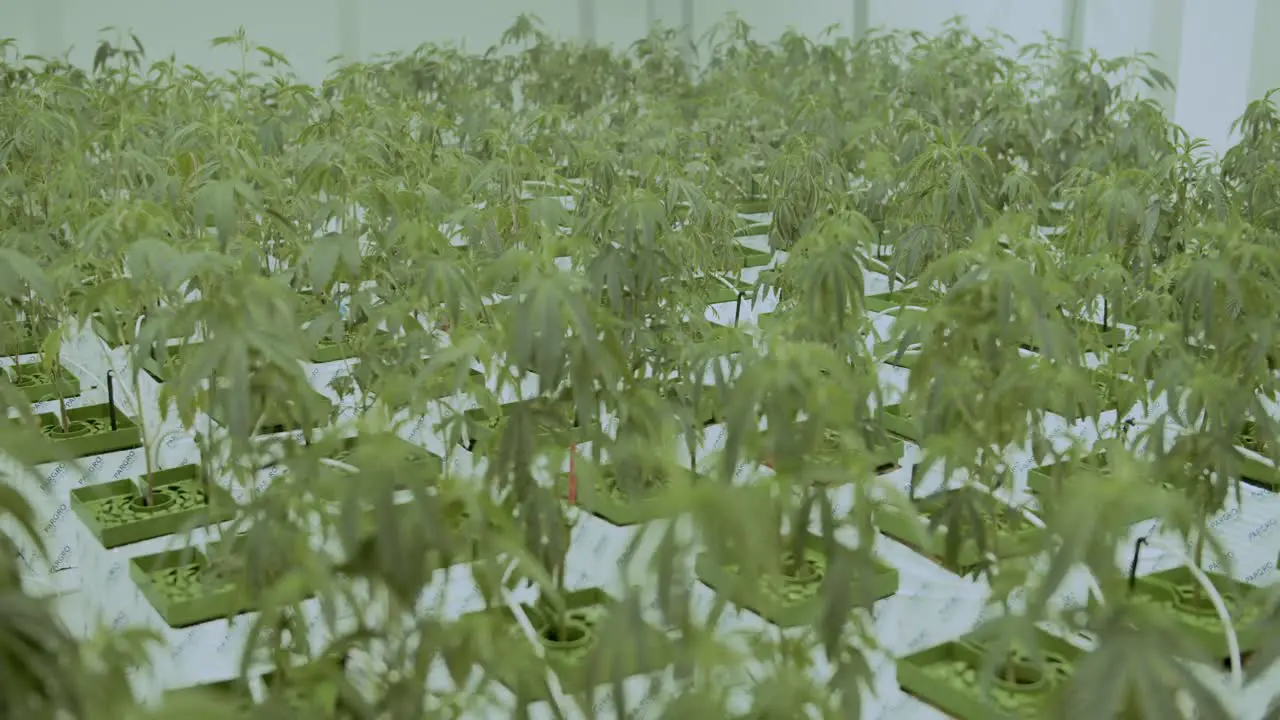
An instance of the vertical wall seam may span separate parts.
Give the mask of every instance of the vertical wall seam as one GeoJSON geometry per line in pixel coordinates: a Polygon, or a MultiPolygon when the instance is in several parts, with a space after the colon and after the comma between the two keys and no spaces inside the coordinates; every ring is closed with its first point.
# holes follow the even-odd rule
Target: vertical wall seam
{"type": "Polygon", "coordinates": [[[1186,0],[1161,0],[1152,3],[1148,33],[1148,50],[1156,56],[1153,65],[1167,75],[1176,87],[1170,91],[1159,90],[1151,93],[1171,117],[1176,110],[1183,39],[1183,22],[1186,0]]]}
{"type": "Polygon", "coordinates": [[[1086,0],[1062,0],[1062,22],[1061,35],[1065,40],[1069,49],[1075,51],[1082,51],[1084,47],[1084,35],[1086,8],[1087,4],[1086,0]]]}
{"type": "Polygon", "coordinates": [[[689,62],[693,62],[695,58],[695,45],[696,39],[694,24],[695,20],[694,5],[694,0],[682,0],[681,13],[682,32],[685,38],[686,52],[686,57],[689,62]]]}
{"type": "Polygon", "coordinates": [[[870,0],[852,0],[852,38],[856,42],[865,37],[869,30],[869,16],[870,0]]]}
{"type": "Polygon", "coordinates": [[[338,31],[339,53],[344,63],[356,63],[361,61],[360,37],[361,33],[358,0],[338,0],[338,31]]]}
{"type": "Polygon", "coordinates": [[[597,27],[595,7],[595,0],[579,0],[579,32],[581,41],[585,43],[595,43],[597,39],[597,27]]]}
{"type": "Polygon", "coordinates": [[[1280,85],[1280,44],[1276,43],[1275,38],[1280,29],[1280,3],[1261,1],[1255,4],[1253,30],[1251,39],[1250,62],[1247,90],[1249,102],[1260,98],[1268,91],[1280,85]]]}

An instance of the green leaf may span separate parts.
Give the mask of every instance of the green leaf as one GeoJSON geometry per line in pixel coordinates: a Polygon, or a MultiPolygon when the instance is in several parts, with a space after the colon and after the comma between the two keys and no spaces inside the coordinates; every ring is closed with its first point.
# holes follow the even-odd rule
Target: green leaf
{"type": "Polygon", "coordinates": [[[47,302],[55,301],[49,279],[40,265],[23,253],[13,248],[0,246],[0,295],[13,300],[26,300],[30,292],[47,302]]]}

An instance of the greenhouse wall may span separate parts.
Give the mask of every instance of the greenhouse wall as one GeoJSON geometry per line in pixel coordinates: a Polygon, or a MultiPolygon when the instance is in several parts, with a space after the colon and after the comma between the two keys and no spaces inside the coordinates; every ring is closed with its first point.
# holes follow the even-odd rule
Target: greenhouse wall
{"type": "Polygon", "coordinates": [[[424,42],[453,41],[471,50],[481,50],[496,42],[503,29],[520,13],[534,13],[556,36],[622,44],[634,43],[652,23],[689,28],[700,38],[728,13],[736,12],[764,38],[774,38],[790,27],[815,37],[827,30],[849,35],[866,26],[938,31],[949,18],[962,15],[974,29],[996,29],[1020,44],[1040,41],[1047,32],[1108,56],[1150,51],[1158,56],[1157,65],[1180,85],[1177,97],[1163,96],[1180,124],[1218,149],[1226,146],[1231,121],[1247,101],[1280,84],[1280,48],[1265,40],[1280,30],[1280,3],[1251,0],[858,0],[801,0],[792,4],[766,0],[491,0],[469,3],[426,2],[410,0],[226,0],[214,4],[192,0],[3,0],[0,4],[0,36],[15,38],[22,51],[53,56],[69,50],[74,61],[88,63],[104,26],[135,31],[153,57],[175,53],[180,60],[211,69],[234,67],[240,60],[233,50],[209,48],[209,38],[245,26],[251,38],[288,56],[301,78],[314,83],[322,78],[336,56],[367,58],[413,48],[424,42]]]}

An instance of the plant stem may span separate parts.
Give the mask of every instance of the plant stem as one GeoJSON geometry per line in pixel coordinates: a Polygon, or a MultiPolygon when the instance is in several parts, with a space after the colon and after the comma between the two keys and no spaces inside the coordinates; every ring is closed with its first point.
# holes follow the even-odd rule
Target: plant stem
{"type": "MultiPolygon", "coordinates": [[[[554,629],[558,636],[562,635],[567,625],[567,618],[568,610],[566,605],[562,603],[556,607],[554,629]]],[[[566,557],[562,557],[555,571],[555,581],[556,591],[562,595],[565,591],[566,557]]]]}

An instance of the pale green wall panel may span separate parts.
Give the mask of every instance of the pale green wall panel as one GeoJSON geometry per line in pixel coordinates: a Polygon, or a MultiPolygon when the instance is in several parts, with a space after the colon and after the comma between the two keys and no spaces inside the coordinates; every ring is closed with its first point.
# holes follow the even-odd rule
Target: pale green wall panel
{"type": "Polygon", "coordinates": [[[702,36],[730,12],[736,12],[754,31],[762,39],[775,39],[788,29],[792,28],[812,37],[816,37],[831,25],[837,26],[837,31],[847,35],[851,33],[854,0],[793,0],[789,2],[779,2],[775,0],[695,0],[695,25],[698,35],[702,36]]]}
{"type": "Polygon", "coordinates": [[[1151,28],[1154,7],[1158,4],[1166,11],[1168,6],[1180,5],[1181,0],[1126,0],[1120,3],[1113,0],[1082,0],[1085,7],[1082,29],[1082,47],[1095,49],[1103,56],[1112,57],[1132,54],[1151,50],[1151,28]]]}
{"type": "MultiPolygon", "coordinates": [[[[98,30],[107,25],[136,33],[153,59],[175,53],[178,61],[213,70],[225,70],[240,66],[240,54],[233,48],[211,48],[210,43],[214,36],[232,34],[240,24],[246,27],[250,39],[284,54],[304,80],[319,81],[330,66],[328,61],[340,51],[338,0],[310,0],[306,3],[254,0],[219,0],[213,3],[202,0],[61,0],[63,4],[63,39],[72,49],[72,61],[88,65],[101,36],[98,30]]],[[[363,7],[360,15],[367,22],[363,7]]]]}
{"type": "Polygon", "coordinates": [[[618,47],[627,47],[646,35],[651,21],[670,27],[676,26],[679,20],[680,0],[595,0],[598,33],[597,40],[602,43],[608,43],[618,47]]]}
{"type": "MultiPolygon", "coordinates": [[[[1154,54],[1154,65],[1168,76],[1175,84],[1179,82],[1182,60],[1182,49],[1186,0],[1164,0],[1158,4],[1158,12],[1154,10],[1149,14],[1148,47],[1144,49],[1154,54]]],[[[1177,106],[1178,91],[1175,89],[1169,91],[1159,90],[1151,92],[1168,112],[1174,112],[1177,106]]]]}
{"type": "Polygon", "coordinates": [[[1081,50],[1084,46],[1084,40],[1088,0],[1061,0],[1062,8],[1061,28],[1058,34],[1066,41],[1069,47],[1075,50],[1081,50]]]}
{"type": "Polygon", "coordinates": [[[1280,0],[791,0],[519,0],[217,0],[0,0],[0,36],[17,37],[22,52],[57,56],[70,47],[72,60],[88,66],[104,25],[135,30],[154,59],[174,52],[180,61],[218,72],[240,65],[234,49],[210,49],[209,40],[244,24],[251,39],[286,54],[303,80],[314,82],[324,77],[336,55],[369,59],[385,53],[410,50],[424,43],[451,41],[477,52],[491,46],[521,11],[539,15],[552,35],[565,39],[591,38],[620,46],[630,45],[646,33],[651,21],[678,28],[689,22],[692,37],[700,37],[731,10],[740,14],[762,39],[774,39],[789,27],[813,36],[833,24],[841,34],[855,35],[861,17],[869,28],[894,28],[936,32],[948,18],[961,14],[977,31],[996,29],[1021,44],[1041,41],[1046,33],[1071,36],[1076,44],[1112,56],[1147,50],[1160,56],[1155,64],[1180,83],[1179,92],[1161,97],[1180,123],[1218,145],[1225,139],[1225,125],[1241,111],[1246,100],[1280,84],[1280,45],[1271,40],[1280,32],[1280,0]]]}
{"type": "Polygon", "coordinates": [[[596,4],[595,0],[578,0],[579,24],[578,22],[579,31],[578,35],[580,40],[593,43],[598,41],[598,29],[595,8],[596,4]]]}
{"type": "MultiPolygon", "coordinates": [[[[1184,0],[1129,0],[1123,3],[1112,0],[1085,0],[1086,6],[1083,28],[1083,47],[1096,50],[1103,58],[1149,53],[1155,56],[1149,60],[1153,66],[1175,80],[1179,73],[1183,27],[1182,23],[1184,0]]],[[[1150,95],[1158,100],[1167,108],[1174,108],[1176,92],[1150,91],[1150,95]]]]}
{"type": "Polygon", "coordinates": [[[1042,41],[1046,32],[1056,36],[1061,35],[1062,17],[1062,0],[871,0],[869,11],[871,27],[907,29],[932,33],[941,30],[947,20],[957,15],[964,16],[970,28],[981,34],[994,30],[1007,34],[1019,45],[1042,41]]]}
{"type": "Polygon", "coordinates": [[[9,38],[15,41],[19,52],[31,53],[36,52],[37,45],[36,32],[36,7],[28,0],[0,0],[0,38],[9,38]]]}
{"type": "Polygon", "coordinates": [[[852,24],[852,31],[854,39],[861,39],[870,29],[870,10],[871,0],[853,0],[852,16],[851,20],[852,24]]]}
{"type": "Polygon", "coordinates": [[[487,0],[483,2],[448,0],[360,0],[363,40],[366,47],[378,53],[409,50],[427,42],[454,42],[472,51],[481,52],[499,41],[501,35],[521,13],[536,15],[551,34],[563,39],[577,39],[580,34],[580,9],[577,0],[487,0]]]}
{"type": "Polygon", "coordinates": [[[1280,44],[1277,40],[1280,35],[1280,0],[1261,0],[1256,7],[1253,34],[1249,84],[1249,99],[1260,98],[1266,91],[1280,87],[1280,44]]]}
{"type": "Polygon", "coordinates": [[[361,0],[337,0],[338,6],[338,54],[346,60],[353,61],[362,61],[366,59],[363,53],[361,30],[362,25],[361,6],[361,0]]]}

